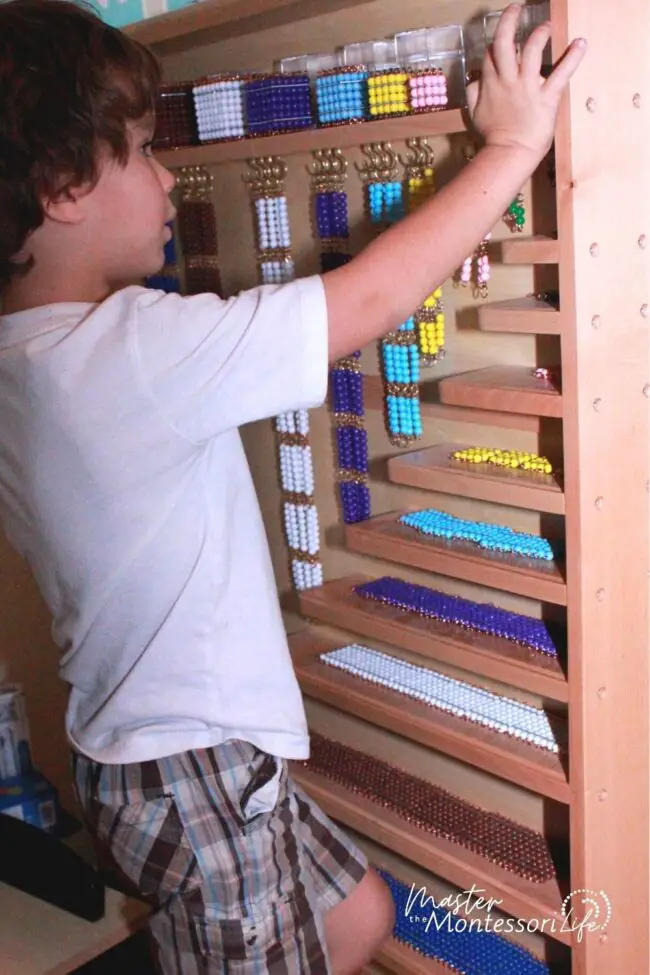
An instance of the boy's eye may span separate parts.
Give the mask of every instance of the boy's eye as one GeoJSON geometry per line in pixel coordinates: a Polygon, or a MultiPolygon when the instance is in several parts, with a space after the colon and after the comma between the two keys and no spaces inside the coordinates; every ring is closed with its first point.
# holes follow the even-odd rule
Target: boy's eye
{"type": "Polygon", "coordinates": [[[153,153],[153,140],[149,140],[141,146],[141,150],[144,155],[150,157],[153,153]]]}

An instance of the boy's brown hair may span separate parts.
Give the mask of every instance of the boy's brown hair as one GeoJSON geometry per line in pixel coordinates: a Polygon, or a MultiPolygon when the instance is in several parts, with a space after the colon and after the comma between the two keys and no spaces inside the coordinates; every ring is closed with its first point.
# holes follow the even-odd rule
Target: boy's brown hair
{"type": "Polygon", "coordinates": [[[96,182],[99,150],[103,149],[124,165],[129,151],[126,123],[153,112],[161,71],[151,52],[119,31],[103,23],[91,8],[65,0],[10,0],[0,3],[0,293],[14,276],[29,269],[30,262],[18,263],[15,259],[30,234],[44,222],[43,201],[55,199],[75,187],[96,182]]]}

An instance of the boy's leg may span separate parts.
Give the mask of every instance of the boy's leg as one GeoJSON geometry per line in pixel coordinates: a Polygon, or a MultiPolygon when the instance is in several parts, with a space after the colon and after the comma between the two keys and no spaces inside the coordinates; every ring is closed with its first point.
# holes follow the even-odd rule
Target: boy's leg
{"type": "MultiPolygon", "coordinates": [[[[339,975],[329,958],[328,936],[336,966],[353,961],[344,933],[346,926],[335,906],[349,895],[350,923],[372,927],[372,918],[356,916],[366,910],[373,911],[379,902],[366,893],[382,882],[368,880],[366,859],[308,798],[293,787],[285,766],[247,743],[231,741],[217,748],[177,755],[163,760],[123,766],[102,766],[76,755],[75,772],[78,791],[92,831],[109,849],[122,874],[156,909],[151,926],[163,975],[339,975]]],[[[341,967],[340,975],[354,969],[341,967]]]]}
{"type": "Polygon", "coordinates": [[[346,899],[330,910],[325,917],[326,937],[332,970],[335,975],[355,975],[374,958],[381,945],[391,936],[395,919],[395,906],[389,888],[373,870],[369,870],[364,878],[346,899]]]}

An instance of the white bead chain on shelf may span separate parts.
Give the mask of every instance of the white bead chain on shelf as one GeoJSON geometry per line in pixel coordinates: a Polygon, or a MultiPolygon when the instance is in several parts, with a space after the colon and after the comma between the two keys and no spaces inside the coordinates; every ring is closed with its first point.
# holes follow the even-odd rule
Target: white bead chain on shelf
{"type": "Polygon", "coordinates": [[[555,753],[559,752],[559,744],[544,711],[521,702],[498,695],[423,667],[419,667],[361,645],[352,644],[321,655],[320,659],[325,663],[346,671],[360,678],[386,687],[394,691],[498,732],[509,735],[555,753]]]}
{"type": "MultiPolygon", "coordinates": [[[[293,582],[296,589],[303,590],[320,586],[323,582],[323,569],[319,558],[320,534],[318,514],[314,501],[314,477],[311,447],[309,443],[309,418],[306,410],[286,412],[276,417],[275,423],[278,439],[281,488],[284,495],[283,506],[285,533],[289,549],[293,582]]],[[[271,158],[250,161],[252,175],[249,179],[256,214],[258,255],[261,281],[265,284],[278,284],[294,280],[294,265],[290,255],[291,241],[287,202],[283,186],[285,167],[281,159],[271,158]]]]}

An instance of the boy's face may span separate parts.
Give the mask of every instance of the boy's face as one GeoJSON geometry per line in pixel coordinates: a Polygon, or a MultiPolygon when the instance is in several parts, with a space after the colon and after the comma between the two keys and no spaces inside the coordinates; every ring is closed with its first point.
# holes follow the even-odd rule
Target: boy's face
{"type": "Polygon", "coordinates": [[[175,177],[152,156],[153,119],[144,119],[138,122],[127,123],[130,148],[128,162],[123,166],[113,159],[107,158],[100,163],[100,175],[98,181],[85,200],[86,218],[85,235],[108,282],[112,285],[133,282],[160,269],[164,261],[163,245],[170,239],[170,231],[166,224],[172,220],[175,214],[169,195],[175,184],[175,177]]]}

